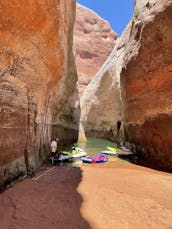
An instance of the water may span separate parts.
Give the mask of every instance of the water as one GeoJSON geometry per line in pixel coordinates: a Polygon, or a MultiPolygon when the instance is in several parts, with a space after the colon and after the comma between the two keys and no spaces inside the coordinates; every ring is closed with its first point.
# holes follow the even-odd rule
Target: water
{"type": "MultiPolygon", "coordinates": [[[[114,142],[103,139],[95,138],[88,138],[86,142],[78,142],[73,145],[86,151],[89,156],[93,156],[102,151],[108,149],[106,148],[107,146],[112,147],[117,147],[117,144],[114,142]]],[[[101,166],[114,167],[123,165],[129,163],[129,162],[125,160],[121,160],[121,159],[115,156],[112,156],[108,155],[108,162],[104,163],[96,164],[92,164],[92,166],[101,166]]],[[[70,163],[65,163],[65,165],[72,167],[78,167],[82,165],[82,161],[80,159],[76,159],[76,160],[70,163]]],[[[71,147],[70,145],[70,148],[66,148],[65,150],[69,150],[71,147]]],[[[61,164],[64,165],[64,163],[61,164]]]]}
{"type": "Polygon", "coordinates": [[[111,141],[106,140],[97,138],[88,138],[86,142],[79,142],[74,145],[82,149],[88,153],[88,155],[92,156],[96,154],[102,152],[100,151],[106,150],[107,145],[108,146],[112,147],[116,147],[116,143],[115,143],[111,141]]]}

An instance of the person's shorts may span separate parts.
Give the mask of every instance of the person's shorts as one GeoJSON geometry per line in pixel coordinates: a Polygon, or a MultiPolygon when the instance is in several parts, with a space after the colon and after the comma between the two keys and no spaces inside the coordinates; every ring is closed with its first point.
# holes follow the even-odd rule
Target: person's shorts
{"type": "Polygon", "coordinates": [[[57,152],[51,152],[51,157],[55,157],[57,154],[57,152]]]}
{"type": "Polygon", "coordinates": [[[51,152],[51,157],[58,158],[60,156],[60,152],[59,154],[56,150],[56,152],[51,152]]]}

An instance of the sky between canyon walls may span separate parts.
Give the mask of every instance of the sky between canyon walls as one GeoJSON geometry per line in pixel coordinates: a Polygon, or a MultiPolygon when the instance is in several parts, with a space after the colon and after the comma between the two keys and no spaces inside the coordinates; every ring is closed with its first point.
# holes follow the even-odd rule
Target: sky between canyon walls
{"type": "Polygon", "coordinates": [[[121,34],[131,18],[131,17],[133,13],[134,0],[77,0],[77,2],[91,9],[97,13],[103,18],[109,22],[113,30],[119,35],[121,35],[121,34]]]}

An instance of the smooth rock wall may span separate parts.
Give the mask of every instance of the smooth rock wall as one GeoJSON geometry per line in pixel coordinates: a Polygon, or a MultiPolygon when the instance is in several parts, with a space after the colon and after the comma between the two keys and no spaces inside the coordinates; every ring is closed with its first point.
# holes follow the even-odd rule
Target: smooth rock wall
{"type": "Polygon", "coordinates": [[[172,0],[143,0],[135,0],[134,14],[132,19],[121,36],[117,41],[114,49],[108,59],[92,81],[85,90],[81,100],[81,120],[87,136],[100,137],[119,141],[121,144],[125,144],[132,148],[133,152],[138,152],[145,164],[154,167],[171,171],[172,169],[172,79],[172,6],[172,0]],[[118,122],[122,123],[119,129],[118,122]]]}
{"type": "Polygon", "coordinates": [[[72,52],[72,47],[73,27],[75,15],[75,0],[64,1],[24,0],[1,1],[0,4],[0,185],[9,180],[28,171],[33,170],[45,159],[49,150],[48,148],[51,138],[56,135],[52,130],[58,134],[63,142],[69,141],[73,141],[77,139],[79,122],[79,105],[77,91],[75,84],[77,80],[76,68],[72,52]],[[72,131],[72,134],[66,138],[66,133],[72,131]],[[61,134],[61,130],[66,131],[61,134]]]}
{"type": "Polygon", "coordinates": [[[121,108],[120,85],[120,81],[119,74],[116,74],[117,68],[113,63],[115,48],[103,66],[99,71],[94,78],[86,88],[81,98],[81,120],[83,127],[85,131],[86,137],[96,137],[109,139],[113,140],[117,140],[119,137],[118,122],[121,122],[121,108]]]}
{"type": "Polygon", "coordinates": [[[78,86],[80,94],[81,95],[86,87],[89,83],[94,77],[109,55],[113,49],[116,43],[117,35],[111,28],[108,22],[106,21],[93,11],[77,3],[76,12],[76,17],[74,33],[74,37],[76,48],[76,59],[78,74],[78,86]]]}
{"type": "Polygon", "coordinates": [[[141,1],[137,0],[135,4],[135,8],[130,35],[125,51],[123,63],[123,68],[121,74],[121,79],[123,107],[124,134],[125,140],[138,151],[139,151],[146,160],[154,166],[161,168],[172,170],[172,102],[172,28],[172,1],[141,1]]]}
{"type": "Polygon", "coordinates": [[[123,124],[122,117],[122,104],[121,95],[120,78],[120,74],[122,67],[122,60],[123,62],[125,48],[130,35],[131,23],[130,23],[125,30],[122,36],[116,40],[116,44],[110,55],[98,72],[94,78],[86,88],[83,93],[81,97],[81,120],[83,127],[85,131],[86,137],[94,137],[103,138],[123,143],[123,135],[122,128],[123,124]]]}

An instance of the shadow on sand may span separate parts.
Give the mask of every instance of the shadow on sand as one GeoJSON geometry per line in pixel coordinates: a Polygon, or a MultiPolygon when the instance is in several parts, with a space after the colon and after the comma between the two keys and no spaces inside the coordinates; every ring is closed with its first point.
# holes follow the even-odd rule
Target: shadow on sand
{"type": "Polygon", "coordinates": [[[31,179],[27,179],[22,182],[17,183],[15,186],[0,194],[0,201],[1,229],[39,229],[37,228],[46,229],[92,229],[82,216],[80,212],[82,201],[81,195],[77,192],[77,188],[82,179],[82,173],[80,168],[76,168],[62,167],[54,166],[43,172],[37,174],[35,180],[31,179]]]}

